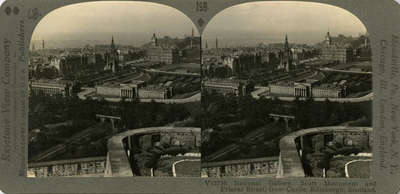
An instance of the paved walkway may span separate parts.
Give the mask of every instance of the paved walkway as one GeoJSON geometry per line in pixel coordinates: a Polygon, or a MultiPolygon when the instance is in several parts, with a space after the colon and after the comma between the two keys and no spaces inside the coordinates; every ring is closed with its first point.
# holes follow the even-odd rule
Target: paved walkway
{"type": "MultiPolygon", "coordinates": [[[[345,102],[354,103],[361,102],[372,101],[373,99],[373,92],[370,93],[364,96],[356,98],[313,98],[314,101],[321,102],[326,101],[327,99],[332,102],[347,103],[345,102]]],[[[254,91],[251,93],[252,97],[256,99],[260,99],[261,97],[260,95],[264,93],[269,92],[269,89],[266,87],[260,87],[255,91],[254,91]]],[[[295,97],[278,97],[276,98],[282,101],[293,101],[297,98],[295,97]]],[[[274,98],[271,96],[261,96],[269,99],[274,98]]],[[[302,98],[301,96],[300,100],[307,100],[307,98],[302,98]]]]}
{"type": "Polygon", "coordinates": [[[372,75],[372,72],[355,71],[347,70],[341,70],[329,68],[321,68],[318,70],[332,72],[347,73],[359,74],[363,74],[372,75]]]}
{"type": "MultiPolygon", "coordinates": [[[[168,104],[180,104],[184,103],[197,102],[201,101],[201,94],[202,93],[198,92],[193,95],[187,98],[177,99],[139,99],[140,102],[149,103],[155,101],[153,102],[168,104]]],[[[88,89],[84,91],[79,93],[78,96],[80,99],[85,100],[87,99],[86,95],[95,93],[95,89],[94,88],[92,89],[88,89]]],[[[122,99],[118,97],[108,97],[106,98],[103,99],[109,102],[120,102],[122,99]]],[[[124,99],[127,101],[131,101],[131,99],[124,99]]]]}
{"type": "Polygon", "coordinates": [[[175,166],[180,163],[183,162],[189,161],[190,162],[201,162],[201,160],[199,159],[182,159],[184,160],[180,160],[173,163],[172,168],[173,177],[177,177],[176,170],[175,166]]]}
{"type": "Polygon", "coordinates": [[[372,159],[358,159],[350,161],[345,164],[345,172],[346,178],[351,178],[348,171],[348,165],[355,162],[364,162],[369,161],[367,162],[372,162],[372,159]]]}
{"type": "Polygon", "coordinates": [[[175,72],[167,71],[163,71],[152,69],[145,69],[146,72],[153,73],[160,73],[165,74],[176,75],[187,76],[191,76],[200,77],[200,74],[196,73],[189,73],[175,72]]]}

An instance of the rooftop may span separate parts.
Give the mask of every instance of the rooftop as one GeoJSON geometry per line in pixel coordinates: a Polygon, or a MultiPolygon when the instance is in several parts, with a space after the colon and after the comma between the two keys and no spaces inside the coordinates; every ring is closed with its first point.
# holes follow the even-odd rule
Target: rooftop
{"type": "Polygon", "coordinates": [[[143,88],[142,89],[142,90],[155,91],[164,91],[168,89],[168,87],[157,85],[151,85],[147,86],[143,88]]]}
{"type": "Polygon", "coordinates": [[[242,83],[247,81],[242,80],[228,79],[208,79],[210,80],[205,80],[205,85],[211,84],[220,85],[226,85],[230,86],[234,85],[235,86],[239,86],[241,82],[242,83]]]}
{"type": "Polygon", "coordinates": [[[42,79],[38,80],[33,80],[30,82],[34,85],[52,85],[57,86],[64,85],[72,82],[70,81],[64,80],[52,79],[54,80],[46,79],[42,79]]]}
{"type": "Polygon", "coordinates": [[[315,87],[315,88],[320,89],[341,89],[341,86],[340,86],[336,84],[328,83],[324,83],[326,84],[322,84],[320,85],[315,87]]]}
{"type": "Polygon", "coordinates": [[[243,164],[261,162],[274,161],[278,161],[279,159],[279,157],[264,157],[262,158],[242,159],[238,160],[233,160],[217,162],[202,162],[202,163],[201,167],[203,168],[214,167],[232,165],[243,164]]]}
{"type": "Polygon", "coordinates": [[[101,84],[96,86],[96,87],[100,86],[101,87],[106,87],[119,88],[120,87],[120,83],[112,82],[108,82],[101,84]]]}
{"type": "Polygon", "coordinates": [[[284,86],[293,86],[294,84],[294,82],[292,81],[280,81],[274,84],[271,85],[284,86]]]}

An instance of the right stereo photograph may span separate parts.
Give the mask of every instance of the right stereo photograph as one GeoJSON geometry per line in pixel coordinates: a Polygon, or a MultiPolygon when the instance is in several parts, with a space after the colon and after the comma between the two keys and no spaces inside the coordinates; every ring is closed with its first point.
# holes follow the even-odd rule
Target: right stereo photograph
{"type": "Polygon", "coordinates": [[[242,4],[225,9],[215,16],[208,24],[202,36],[202,130],[201,150],[202,156],[201,177],[260,177],[281,178],[304,177],[327,178],[371,178],[373,132],[372,127],[372,76],[371,47],[368,33],[363,23],[351,13],[341,8],[325,4],[302,2],[257,2],[242,4]]]}

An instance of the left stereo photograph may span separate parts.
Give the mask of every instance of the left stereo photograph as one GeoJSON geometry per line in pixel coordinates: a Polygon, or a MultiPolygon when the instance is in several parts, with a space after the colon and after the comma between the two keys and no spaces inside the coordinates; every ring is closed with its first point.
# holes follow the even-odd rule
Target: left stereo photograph
{"type": "Polygon", "coordinates": [[[131,177],[136,176],[159,177],[200,177],[200,149],[201,139],[200,128],[201,72],[200,68],[201,38],[191,20],[182,13],[174,8],[159,4],[144,2],[92,2],[75,4],[56,9],[42,19],[36,27],[31,39],[29,53],[29,116],[28,177],[131,177]]]}

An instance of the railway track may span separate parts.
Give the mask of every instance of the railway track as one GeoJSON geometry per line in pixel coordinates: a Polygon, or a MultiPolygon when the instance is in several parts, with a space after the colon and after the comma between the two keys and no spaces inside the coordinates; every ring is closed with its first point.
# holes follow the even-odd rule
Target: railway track
{"type": "Polygon", "coordinates": [[[70,145],[78,142],[81,140],[90,136],[95,129],[96,131],[97,127],[96,126],[92,126],[85,130],[74,135],[66,140],[62,143],[57,145],[42,152],[31,158],[33,159],[30,159],[34,162],[38,162],[47,158],[49,158],[55,154],[66,149],[68,145],[70,145]]]}

